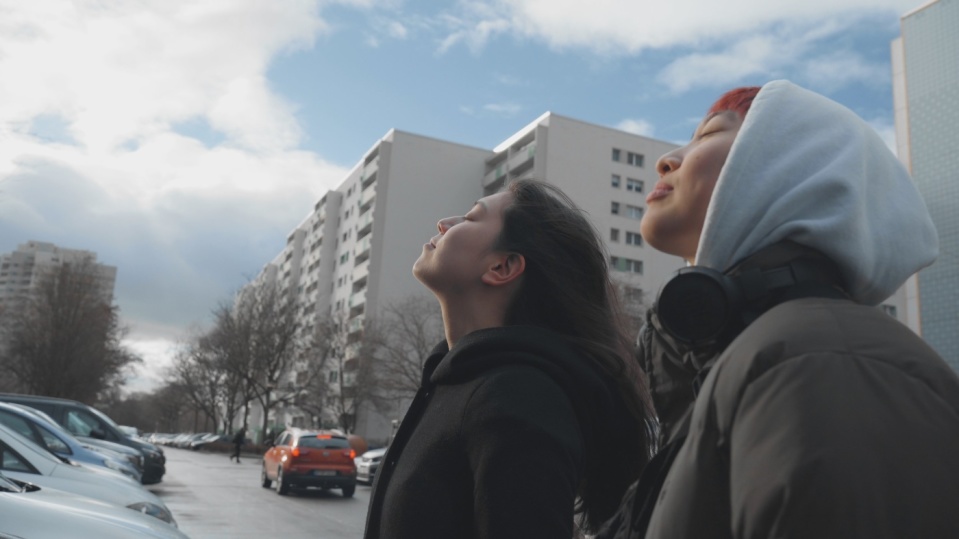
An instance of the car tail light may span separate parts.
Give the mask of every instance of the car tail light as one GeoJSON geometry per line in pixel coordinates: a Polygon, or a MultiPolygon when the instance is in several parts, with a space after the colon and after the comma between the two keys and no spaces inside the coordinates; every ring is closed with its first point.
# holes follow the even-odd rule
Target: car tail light
{"type": "Polygon", "coordinates": [[[352,449],[348,451],[344,451],[344,456],[348,456],[351,459],[355,459],[356,455],[356,451],[352,449]]]}
{"type": "Polygon", "coordinates": [[[305,455],[309,454],[309,450],[305,449],[302,449],[298,447],[294,447],[291,453],[293,457],[299,457],[302,455],[306,456],[305,455]]]}

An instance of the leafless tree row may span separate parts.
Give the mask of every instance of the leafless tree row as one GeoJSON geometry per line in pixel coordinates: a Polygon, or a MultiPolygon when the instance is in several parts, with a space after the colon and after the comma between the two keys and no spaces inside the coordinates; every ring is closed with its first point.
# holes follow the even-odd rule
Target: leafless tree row
{"type": "Polygon", "coordinates": [[[214,313],[213,327],[191,339],[177,357],[169,374],[169,385],[215,425],[229,431],[247,422],[251,405],[255,403],[263,411],[262,433],[269,430],[269,411],[292,406],[311,418],[330,418],[346,433],[354,430],[358,413],[365,405],[381,411],[399,396],[410,395],[418,388],[424,356],[442,337],[436,301],[414,298],[389,306],[378,316],[367,315],[363,321],[351,320],[346,313],[336,312],[322,317],[308,328],[300,328],[296,314],[297,305],[273,285],[247,286],[234,302],[222,305],[214,313]]]}

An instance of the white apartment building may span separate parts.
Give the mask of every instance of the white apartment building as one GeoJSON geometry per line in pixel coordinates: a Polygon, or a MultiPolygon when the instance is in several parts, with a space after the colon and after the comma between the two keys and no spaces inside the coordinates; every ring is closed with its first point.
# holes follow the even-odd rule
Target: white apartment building
{"type": "MultiPolygon", "coordinates": [[[[410,295],[427,293],[410,271],[424,244],[436,233],[436,222],[442,217],[466,213],[477,199],[494,192],[515,179],[534,176],[558,185],[587,212],[607,245],[615,278],[627,286],[634,301],[642,297],[648,305],[666,276],[683,265],[682,259],[661,253],[645,245],[639,233],[639,220],[644,212],[646,192],[656,183],[655,160],[676,145],[546,112],[493,150],[471,147],[394,130],[375,143],[337,188],[328,192],[315,205],[313,211],[288,235],[284,249],[267,265],[256,280],[277,280],[286,292],[295,296],[304,331],[309,333],[324,314],[347,312],[351,330],[359,331],[366,316],[410,295]]],[[[386,442],[394,419],[401,418],[408,403],[397,403],[396,409],[384,414],[362,409],[356,419],[356,433],[374,442],[386,442]]],[[[295,408],[284,408],[272,423],[310,424],[295,408]]],[[[259,424],[254,416],[250,424],[259,424]]]]}
{"type": "Polygon", "coordinates": [[[105,300],[112,303],[117,267],[96,263],[97,255],[91,251],[63,248],[48,242],[30,241],[21,245],[13,252],[0,255],[0,308],[11,305],[12,301],[22,297],[32,289],[43,275],[55,270],[65,263],[89,262],[96,271],[105,300]]]}

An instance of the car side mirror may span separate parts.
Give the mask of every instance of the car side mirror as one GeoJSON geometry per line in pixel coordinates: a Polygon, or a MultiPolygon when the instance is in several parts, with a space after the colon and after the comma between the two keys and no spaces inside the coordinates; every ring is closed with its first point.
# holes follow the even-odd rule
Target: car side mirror
{"type": "Polygon", "coordinates": [[[104,431],[98,428],[94,428],[89,433],[90,437],[98,439],[103,440],[107,437],[104,431]]]}

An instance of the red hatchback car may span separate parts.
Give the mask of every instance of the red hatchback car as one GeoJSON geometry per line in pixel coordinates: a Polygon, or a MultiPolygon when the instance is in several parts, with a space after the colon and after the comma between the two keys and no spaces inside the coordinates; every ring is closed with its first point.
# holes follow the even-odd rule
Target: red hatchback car
{"type": "Polygon", "coordinates": [[[274,481],[277,494],[286,495],[291,487],[317,487],[325,489],[334,488],[341,489],[344,497],[353,497],[356,486],[356,469],[354,461],[356,454],[345,436],[332,432],[302,430],[293,428],[284,431],[276,437],[274,445],[264,453],[261,477],[261,483],[264,488],[269,488],[274,481]]]}

